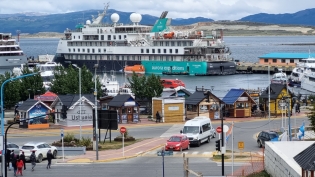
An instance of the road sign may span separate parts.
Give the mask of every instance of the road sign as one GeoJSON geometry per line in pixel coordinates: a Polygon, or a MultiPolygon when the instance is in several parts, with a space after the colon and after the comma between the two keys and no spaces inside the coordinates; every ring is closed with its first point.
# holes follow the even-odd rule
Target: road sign
{"type": "Polygon", "coordinates": [[[63,129],[61,129],[61,137],[65,136],[64,135],[63,129]]]}
{"type": "Polygon", "coordinates": [[[126,132],[126,128],[125,127],[121,127],[120,129],[120,133],[124,134],[126,132]]]}
{"type": "Polygon", "coordinates": [[[216,130],[217,133],[221,133],[222,132],[222,128],[221,127],[217,127],[216,130]]]}
{"type": "Polygon", "coordinates": [[[238,142],[238,149],[242,150],[243,148],[244,150],[244,142],[238,142]]]}
{"type": "Polygon", "coordinates": [[[158,151],[157,154],[157,156],[172,156],[173,155],[173,151],[158,151]]]}

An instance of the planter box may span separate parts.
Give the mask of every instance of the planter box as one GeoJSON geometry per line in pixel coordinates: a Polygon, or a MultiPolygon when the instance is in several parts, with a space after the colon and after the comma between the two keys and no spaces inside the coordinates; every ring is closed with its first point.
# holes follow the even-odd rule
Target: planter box
{"type": "MultiPolygon", "coordinates": [[[[82,155],[86,153],[86,147],[84,146],[82,147],[64,147],[64,154],[65,156],[69,156],[82,155]]],[[[57,147],[58,152],[58,156],[62,156],[62,147],[57,146],[59,147],[57,147]]]]}
{"type": "Polygon", "coordinates": [[[47,123],[45,124],[30,124],[28,125],[28,129],[38,129],[49,128],[49,124],[47,123]]]}

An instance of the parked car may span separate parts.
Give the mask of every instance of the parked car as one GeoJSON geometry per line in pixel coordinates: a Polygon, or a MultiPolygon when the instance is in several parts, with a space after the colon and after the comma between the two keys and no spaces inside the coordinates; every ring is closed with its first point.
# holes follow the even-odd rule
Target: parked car
{"type": "Polygon", "coordinates": [[[187,149],[187,151],[190,147],[190,143],[188,137],[185,135],[173,135],[175,136],[171,136],[169,140],[167,140],[167,143],[165,144],[165,148],[166,152],[168,150],[173,150],[182,151],[183,149],[187,149]]]}
{"type": "MultiPolygon", "coordinates": [[[[12,151],[13,149],[14,151],[14,153],[18,155],[20,153],[20,149],[18,145],[14,143],[8,142],[6,148],[7,149],[12,151]]],[[[0,161],[3,159],[1,158],[2,156],[2,153],[0,150],[0,161]]]]}
{"type": "Polygon", "coordinates": [[[44,142],[31,142],[24,144],[21,148],[21,152],[23,151],[25,155],[26,161],[28,161],[30,160],[30,156],[33,151],[35,151],[36,158],[37,162],[41,163],[43,159],[47,158],[47,154],[48,150],[52,150],[51,151],[53,155],[53,158],[56,158],[57,156],[57,149],[55,146],[51,146],[44,142]]]}
{"type": "Polygon", "coordinates": [[[262,131],[262,133],[261,131],[257,137],[257,142],[259,147],[263,147],[265,146],[265,142],[268,141],[277,141],[279,140],[279,136],[276,132],[270,131],[262,131]]]}

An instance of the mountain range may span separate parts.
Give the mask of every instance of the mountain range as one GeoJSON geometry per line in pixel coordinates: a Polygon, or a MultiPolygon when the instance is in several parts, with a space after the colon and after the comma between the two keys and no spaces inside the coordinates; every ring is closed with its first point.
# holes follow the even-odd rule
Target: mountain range
{"type": "MultiPolygon", "coordinates": [[[[30,12],[26,13],[8,14],[1,14],[0,19],[0,32],[6,32],[15,33],[16,30],[20,30],[22,34],[23,33],[29,33],[31,34],[41,32],[63,32],[66,28],[73,29],[77,24],[81,23],[85,23],[86,20],[91,19],[92,14],[96,17],[100,10],[87,10],[85,11],[81,11],[62,14],[38,14],[30,12]]],[[[270,24],[296,25],[309,26],[315,26],[315,8],[300,11],[295,13],[289,14],[271,14],[261,13],[247,16],[238,20],[238,21],[249,22],[256,22],[270,24]]],[[[175,26],[185,25],[189,25],[200,22],[213,22],[214,20],[209,18],[199,17],[194,18],[184,19],[180,18],[176,19],[172,19],[172,25],[175,26]]],[[[129,24],[131,23],[129,17],[132,12],[125,12],[117,11],[113,9],[108,9],[107,14],[103,20],[103,23],[111,23],[110,16],[113,13],[118,13],[120,17],[119,23],[129,24]]],[[[159,17],[154,16],[146,14],[142,15],[142,19],[141,24],[146,25],[153,25],[159,17]]]]}

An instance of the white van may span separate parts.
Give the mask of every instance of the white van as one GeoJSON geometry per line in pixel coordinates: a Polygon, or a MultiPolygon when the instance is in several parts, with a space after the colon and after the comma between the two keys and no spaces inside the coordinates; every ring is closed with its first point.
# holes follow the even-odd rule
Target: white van
{"type": "Polygon", "coordinates": [[[196,117],[193,119],[186,122],[184,126],[183,130],[180,131],[180,133],[184,134],[189,138],[190,144],[197,144],[198,148],[203,142],[207,142],[209,143],[211,138],[215,138],[216,137],[216,133],[215,130],[212,125],[211,121],[209,117],[201,116],[200,117],[196,117]]]}

